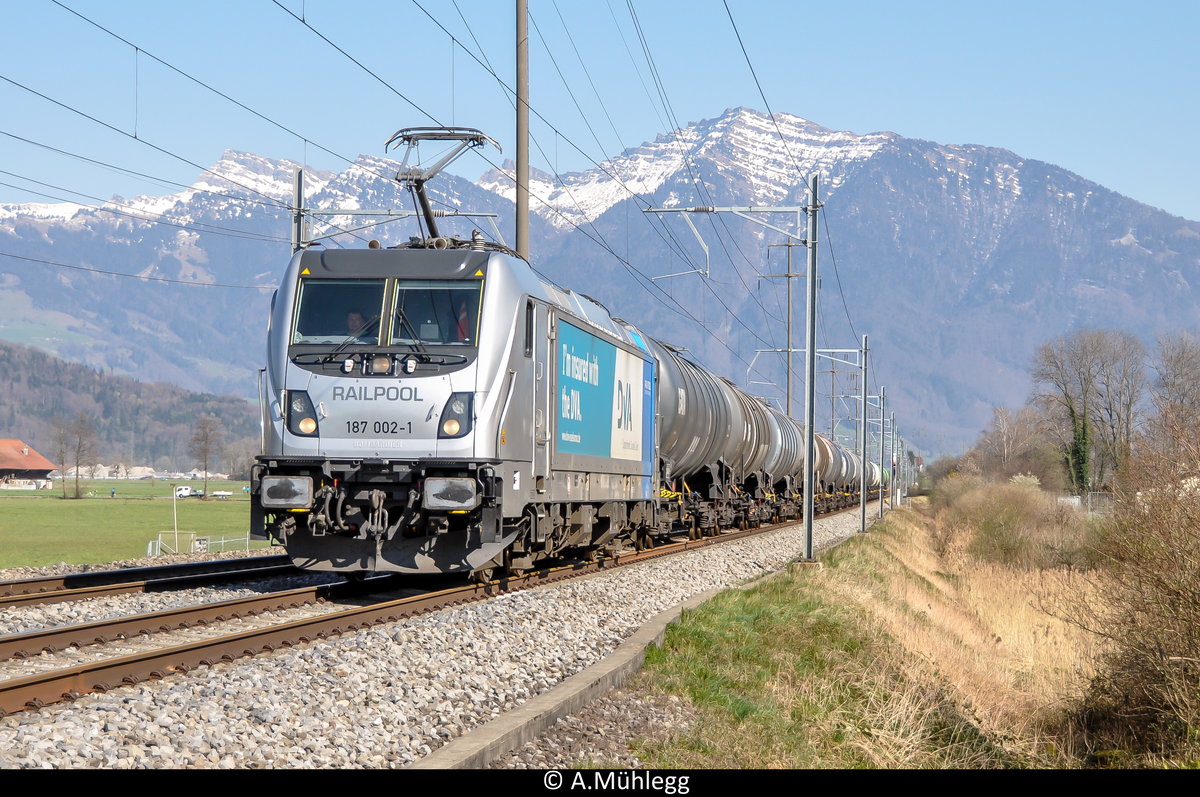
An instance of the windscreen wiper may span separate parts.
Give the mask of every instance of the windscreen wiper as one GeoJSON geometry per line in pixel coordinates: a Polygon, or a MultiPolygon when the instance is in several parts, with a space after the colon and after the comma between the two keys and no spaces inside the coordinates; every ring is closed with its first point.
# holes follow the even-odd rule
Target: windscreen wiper
{"type": "MultiPolygon", "coordinates": [[[[371,318],[362,328],[351,334],[328,355],[328,358],[333,359],[353,343],[359,343],[358,338],[376,328],[381,320],[381,316],[377,315],[371,318]]],[[[363,343],[360,345],[371,345],[368,343],[363,343]]]]}

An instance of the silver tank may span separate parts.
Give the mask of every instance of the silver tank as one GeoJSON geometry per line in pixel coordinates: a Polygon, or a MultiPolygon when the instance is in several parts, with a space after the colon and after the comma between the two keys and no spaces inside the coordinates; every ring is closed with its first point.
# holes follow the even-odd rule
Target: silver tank
{"type": "Polygon", "coordinates": [[[870,490],[878,489],[880,485],[880,469],[877,463],[868,460],[867,467],[866,488],[870,490]]]}
{"type": "Polygon", "coordinates": [[[736,481],[742,481],[747,474],[761,470],[766,462],[770,447],[770,429],[766,406],[760,401],[750,396],[727,380],[721,379],[726,391],[726,397],[730,404],[734,421],[734,433],[728,441],[722,456],[725,462],[733,469],[736,481]]]}
{"type": "Polygon", "coordinates": [[[857,490],[862,482],[862,462],[859,456],[855,453],[851,451],[847,451],[847,455],[851,461],[852,469],[851,474],[847,480],[847,485],[853,489],[857,490]]]}
{"type": "Polygon", "coordinates": [[[813,465],[814,483],[818,488],[829,481],[829,473],[834,457],[833,445],[829,440],[818,434],[813,434],[814,454],[813,465]]]}
{"type": "Polygon", "coordinates": [[[732,410],[726,387],[714,377],[664,345],[650,338],[646,338],[647,345],[658,361],[659,373],[657,407],[660,423],[659,453],[669,470],[663,478],[685,478],[720,459],[733,432],[732,410]]]}
{"type": "Polygon", "coordinates": [[[803,434],[798,424],[778,410],[767,407],[767,420],[770,431],[770,443],[768,453],[763,468],[773,482],[789,477],[799,476],[803,468],[803,434]]]}
{"type": "Polygon", "coordinates": [[[833,442],[834,456],[834,463],[831,467],[829,480],[831,485],[842,486],[850,482],[854,475],[854,463],[848,451],[837,444],[833,442]]]}

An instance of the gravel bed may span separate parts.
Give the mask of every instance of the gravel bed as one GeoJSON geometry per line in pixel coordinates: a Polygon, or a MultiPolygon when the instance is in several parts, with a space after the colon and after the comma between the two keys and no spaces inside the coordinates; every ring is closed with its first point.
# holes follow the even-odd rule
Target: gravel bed
{"type": "Polygon", "coordinates": [[[53,653],[43,652],[29,658],[0,660],[0,680],[13,679],[137,653],[142,653],[204,640],[227,634],[243,632],[332,613],[345,609],[347,605],[331,602],[320,602],[310,604],[202,625],[136,636],[99,645],[72,646],[53,653]]]}
{"type": "Polygon", "coordinates": [[[645,765],[630,749],[629,742],[636,738],[646,743],[665,742],[690,729],[699,718],[692,706],[675,695],[646,695],[618,689],[592,702],[579,712],[561,719],[536,739],[498,758],[489,765],[489,769],[570,769],[584,767],[611,769],[640,769],[645,765]]]}
{"type": "Polygon", "coordinates": [[[281,547],[261,549],[228,551],[202,554],[170,554],[104,563],[80,564],[69,564],[62,562],[55,565],[36,567],[17,567],[0,570],[0,581],[18,580],[42,576],[63,575],[144,567],[156,567],[183,563],[262,556],[280,555],[284,553],[281,547]]]}
{"type": "MultiPolygon", "coordinates": [[[[399,767],[413,762],[447,741],[523,702],[600,660],[649,618],[701,591],[739,583],[780,567],[804,553],[802,524],[753,538],[548,587],[513,594],[250,659],[215,666],[29,713],[0,718],[0,768],[157,768],[180,767],[271,768],[399,767]]],[[[857,512],[816,521],[815,545],[822,547],[857,532],[857,512]]]]}
{"type": "Polygon", "coordinates": [[[233,584],[103,596],[76,601],[0,609],[0,634],[18,634],[53,627],[76,624],[220,601],[344,580],[342,576],[334,573],[306,573],[297,575],[277,576],[233,584]]]}

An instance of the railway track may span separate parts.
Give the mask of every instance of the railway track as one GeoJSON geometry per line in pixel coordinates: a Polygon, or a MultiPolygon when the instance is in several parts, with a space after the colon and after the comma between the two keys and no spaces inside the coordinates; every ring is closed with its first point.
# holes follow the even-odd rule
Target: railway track
{"type": "Polygon", "coordinates": [[[0,663],[0,715],[32,709],[95,692],[102,692],[194,669],[305,643],[515,591],[744,538],[781,528],[776,525],[699,539],[674,542],[643,551],[631,551],[589,562],[577,562],[483,583],[471,583],[447,588],[395,594],[397,580],[388,576],[299,589],[203,605],[0,637],[0,659],[40,657],[43,652],[57,651],[215,624],[277,611],[311,607],[306,616],[186,641],[129,652],[88,654],[90,660],[57,667],[57,661],[43,671],[4,676],[16,668],[0,663]],[[329,604],[334,600],[359,603],[343,609],[329,604]]]}
{"type": "Polygon", "coordinates": [[[0,609],[65,602],[110,595],[153,591],[291,574],[302,572],[283,555],[177,564],[157,567],[126,569],[41,577],[0,582],[0,609]]]}

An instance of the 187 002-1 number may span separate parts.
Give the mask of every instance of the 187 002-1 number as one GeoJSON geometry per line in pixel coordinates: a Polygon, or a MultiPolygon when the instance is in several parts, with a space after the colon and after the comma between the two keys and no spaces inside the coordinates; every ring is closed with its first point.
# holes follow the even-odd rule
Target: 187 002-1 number
{"type": "Polygon", "coordinates": [[[351,420],[346,422],[346,432],[350,434],[372,434],[379,435],[412,434],[412,425],[411,421],[404,423],[393,421],[379,421],[351,420]]]}

